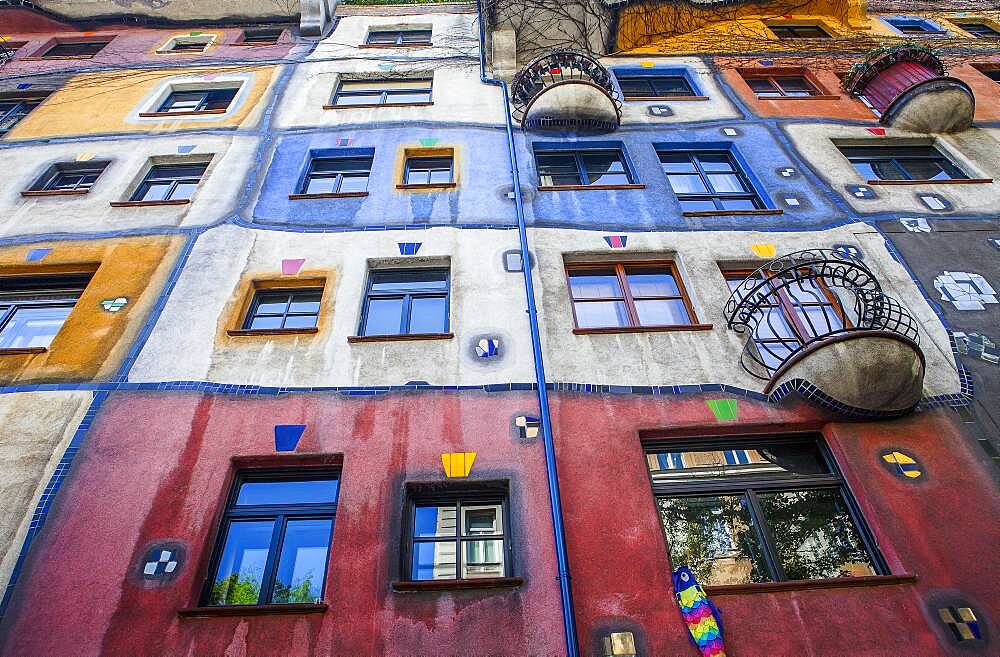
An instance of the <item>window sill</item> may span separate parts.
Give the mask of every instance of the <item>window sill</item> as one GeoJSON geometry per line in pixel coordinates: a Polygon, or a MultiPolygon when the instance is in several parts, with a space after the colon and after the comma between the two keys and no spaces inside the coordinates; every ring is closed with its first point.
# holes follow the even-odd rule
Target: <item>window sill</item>
{"type": "Polygon", "coordinates": [[[46,61],[69,60],[86,60],[93,59],[95,55],[80,55],[78,56],[27,56],[19,58],[22,61],[46,61]]]}
{"type": "Polygon", "coordinates": [[[650,102],[654,101],[661,102],[686,101],[707,101],[711,99],[707,96],[693,95],[691,96],[667,96],[661,97],[657,96],[645,97],[626,97],[623,99],[627,102],[637,101],[638,102],[650,102]]]}
{"type": "Polygon", "coordinates": [[[265,47],[278,45],[280,43],[277,41],[273,41],[271,42],[240,42],[228,44],[220,44],[223,45],[227,45],[241,47],[265,47]]]}
{"type": "Polygon", "coordinates": [[[17,355],[38,354],[45,353],[49,350],[45,347],[26,347],[24,348],[0,348],[0,356],[11,355],[17,355]]]}
{"type": "Polygon", "coordinates": [[[640,327],[618,327],[596,328],[574,328],[572,332],[576,335],[603,334],[617,334],[684,331],[706,331],[713,330],[713,324],[691,324],[687,325],[656,326],[640,327]]]}
{"type": "Polygon", "coordinates": [[[178,55],[195,56],[205,54],[207,50],[197,51],[175,50],[156,50],[153,54],[160,55],[178,55]]]}
{"type": "Polygon", "coordinates": [[[434,105],[433,101],[425,101],[427,102],[403,103],[388,103],[380,104],[376,103],[370,104],[340,105],[324,105],[323,110],[340,110],[366,108],[419,107],[425,107],[434,105]]]}
{"type": "Polygon", "coordinates": [[[138,116],[142,118],[171,117],[197,116],[206,115],[218,115],[227,113],[229,109],[214,109],[210,110],[193,111],[175,112],[160,111],[154,112],[140,112],[138,116]]]}
{"type": "Polygon", "coordinates": [[[416,184],[403,184],[401,183],[396,185],[396,189],[403,190],[425,190],[429,191],[451,189],[458,187],[456,182],[452,182],[450,183],[416,184]]]}
{"type": "Polygon", "coordinates": [[[779,209],[763,209],[759,210],[736,210],[728,211],[724,210],[706,211],[690,211],[682,212],[682,216],[689,217],[699,217],[722,216],[736,215],[745,216],[770,215],[779,215],[783,214],[783,210],[779,209]]]}
{"type": "Polygon", "coordinates": [[[190,199],[179,199],[177,200],[141,201],[126,201],[112,202],[109,204],[113,207],[141,207],[158,206],[181,205],[190,204],[190,199]]]}
{"type": "Polygon", "coordinates": [[[730,595],[764,593],[818,589],[865,587],[906,584],[917,582],[917,576],[913,574],[898,575],[850,577],[809,580],[800,580],[749,584],[707,585],[703,587],[708,595],[730,595]]]}
{"type": "Polygon", "coordinates": [[[458,579],[448,580],[406,581],[395,581],[391,584],[393,591],[405,592],[459,590],[493,589],[508,588],[519,588],[523,583],[523,578],[517,577],[503,577],[501,578],[489,578],[462,580],[458,579]]]}
{"type": "Polygon", "coordinates": [[[83,195],[89,193],[90,189],[77,189],[73,190],[24,190],[20,192],[21,196],[26,197],[64,196],[79,195],[83,195]]]}
{"type": "Polygon", "coordinates": [[[328,608],[327,603],[297,603],[293,604],[240,605],[210,606],[184,608],[177,611],[178,616],[185,618],[228,616],[271,615],[280,614],[297,614],[324,613],[328,608]]]}
{"type": "Polygon", "coordinates": [[[404,48],[410,48],[429,47],[434,46],[432,42],[429,41],[425,42],[414,42],[399,44],[360,44],[356,47],[366,49],[381,49],[404,48]]]}
{"type": "Polygon", "coordinates": [[[806,96],[764,96],[756,95],[757,101],[820,101],[839,100],[843,97],[839,95],[816,94],[818,95],[806,96]]]}
{"type": "Polygon", "coordinates": [[[935,180],[868,180],[867,185],[929,185],[952,184],[989,184],[995,181],[991,178],[989,179],[957,179],[935,180]]]}
{"type": "Polygon", "coordinates": [[[366,197],[370,194],[367,191],[363,192],[340,192],[336,193],[302,194],[289,194],[288,197],[291,200],[320,199],[335,198],[353,198],[366,197]]]}
{"type": "Polygon", "coordinates": [[[410,334],[379,335],[361,336],[349,336],[347,339],[348,343],[387,342],[392,341],[438,340],[448,340],[454,338],[454,333],[432,333],[410,334]]]}
{"type": "Polygon", "coordinates": [[[614,185],[560,185],[538,186],[536,191],[572,191],[595,190],[616,190],[643,189],[647,188],[645,184],[618,184],[614,185]]]}
{"type": "Polygon", "coordinates": [[[294,328],[272,329],[259,329],[255,330],[249,329],[238,329],[227,330],[227,335],[234,337],[267,336],[317,334],[318,327],[312,327],[310,328],[294,328]]]}

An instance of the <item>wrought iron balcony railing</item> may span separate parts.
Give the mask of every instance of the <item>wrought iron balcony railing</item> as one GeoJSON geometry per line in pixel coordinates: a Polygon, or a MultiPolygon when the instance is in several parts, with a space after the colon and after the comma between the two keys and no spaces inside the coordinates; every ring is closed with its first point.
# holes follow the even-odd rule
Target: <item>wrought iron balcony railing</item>
{"type": "Polygon", "coordinates": [[[725,308],[728,327],[748,336],[740,361],[744,369],[757,378],[768,380],[804,353],[815,350],[824,343],[832,343],[864,332],[872,335],[887,334],[902,338],[919,350],[917,324],[905,308],[883,291],[873,272],[860,261],[838,251],[819,249],[801,251],[782,256],[764,265],[741,281],[732,281],[733,292],[725,308]]]}
{"type": "MultiPolygon", "coordinates": [[[[602,130],[615,130],[620,123],[622,100],[609,71],[595,59],[586,54],[570,50],[557,50],[535,58],[514,77],[511,86],[511,99],[514,119],[527,127],[586,127],[602,130]],[[591,116],[585,111],[582,115],[572,101],[565,103],[565,117],[560,117],[558,112],[548,112],[549,115],[535,118],[529,117],[533,105],[540,96],[555,88],[577,85],[587,86],[607,98],[608,108],[601,113],[591,116]]],[[[583,104],[589,104],[584,97],[583,104]]]]}

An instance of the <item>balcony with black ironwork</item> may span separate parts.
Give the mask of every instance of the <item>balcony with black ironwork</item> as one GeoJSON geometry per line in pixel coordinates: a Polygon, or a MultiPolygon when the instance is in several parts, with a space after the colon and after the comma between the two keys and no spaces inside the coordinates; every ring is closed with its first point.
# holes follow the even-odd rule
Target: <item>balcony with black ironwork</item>
{"type": "Polygon", "coordinates": [[[515,76],[511,84],[511,100],[514,117],[524,128],[605,132],[614,131],[620,125],[622,100],[609,71],[596,60],[588,55],[570,50],[557,50],[534,59],[515,76]]]}
{"type": "Polygon", "coordinates": [[[925,366],[916,321],[900,303],[885,293],[875,274],[861,261],[837,251],[820,249],[792,253],[779,257],[750,274],[730,281],[732,292],[725,309],[728,327],[747,337],[740,361],[747,372],[766,383],[764,393],[770,393],[786,383],[808,383],[819,393],[810,397],[834,405],[847,415],[894,416],[910,411],[921,399],[925,366]]]}

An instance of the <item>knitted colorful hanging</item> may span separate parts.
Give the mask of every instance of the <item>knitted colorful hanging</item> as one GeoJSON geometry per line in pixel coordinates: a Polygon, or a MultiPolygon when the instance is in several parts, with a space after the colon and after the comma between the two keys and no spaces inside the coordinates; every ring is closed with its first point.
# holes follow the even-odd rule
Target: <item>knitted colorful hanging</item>
{"type": "Polygon", "coordinates": [[[703,657],[726,657],[722,635],[722,622],[720,613],[708,597],[687,566],[680,566],[673,573],[673,580],[675,595],[683,619],[687,625],[692,643],[697,647],[703,657]]]}

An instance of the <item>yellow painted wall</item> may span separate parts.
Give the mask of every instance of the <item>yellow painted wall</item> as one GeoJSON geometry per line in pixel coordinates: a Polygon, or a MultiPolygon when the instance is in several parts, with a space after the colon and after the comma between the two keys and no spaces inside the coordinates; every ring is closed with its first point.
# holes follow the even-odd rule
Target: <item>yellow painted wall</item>
{"type": "Polygon", "coordinates": [[[52,274],[96,270],[88,286],[46,352],[37,354],[0,354],[0,385],[61,381],[80,381],[111,378],[118,369],[164,285],[183,242],[183,236],[156,236],[124,239],[50,243],[0,248],[0,276],[16,274],[52,274]],[[130,303],[116,313],[106,312],[100,301],[125,296],[130,303]],[[52,248],[51,252],[40,262],[26,262],[27,252],[37,248],[52,248]]]}
{"type": "Polygon", "coordinates": [[[81,74],[73,77],[12,129],[5,139],[33,139],[82,135],[125,133],[232,127],[246,127],[259,116],[260,103],[280,67],[270,66],[253,67],[228,67],[111,71],[81,74]],[[137,111],[150,111],[160,88],[172,78],[205,78],[205,83],[210,85],[214,76],[239,75],[253,73],[244,100],[229,113],[202,117],[137,118],[137,111]]]}

